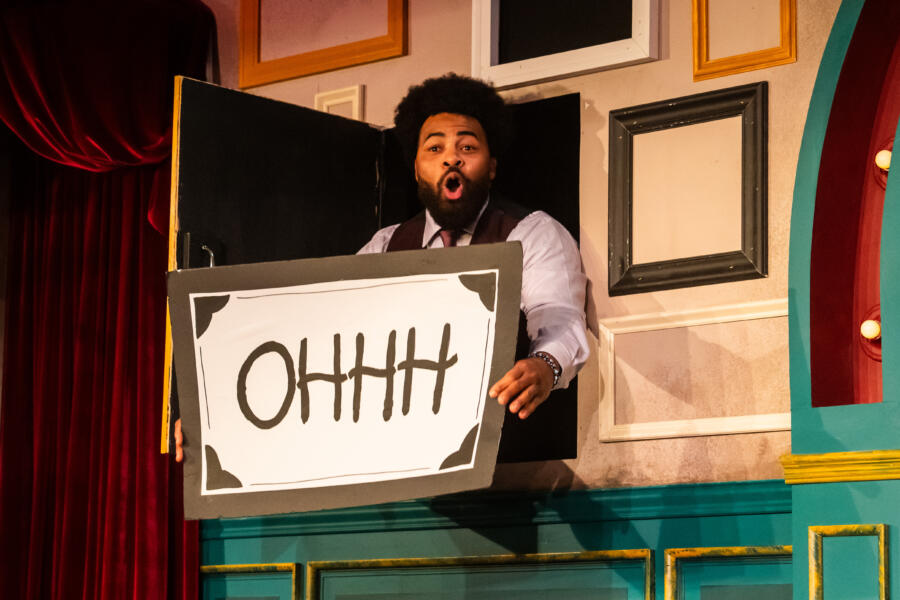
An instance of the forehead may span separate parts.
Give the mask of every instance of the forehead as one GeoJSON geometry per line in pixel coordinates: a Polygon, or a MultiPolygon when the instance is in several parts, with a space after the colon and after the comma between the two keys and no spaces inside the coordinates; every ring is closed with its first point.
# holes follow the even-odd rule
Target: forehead
{"type": "Polygon", "coordinates": [[[461,132],[471,132],[481,141],[486,142],[486,135],[479,121],[472,117],[465,115],[453,113],[441,113],[430,116],[422,125],[419,134],[419,141],[421,142],[429,136],[435,134],[442,134],[446,136],[453,135],[457,135],[461,132]]]}

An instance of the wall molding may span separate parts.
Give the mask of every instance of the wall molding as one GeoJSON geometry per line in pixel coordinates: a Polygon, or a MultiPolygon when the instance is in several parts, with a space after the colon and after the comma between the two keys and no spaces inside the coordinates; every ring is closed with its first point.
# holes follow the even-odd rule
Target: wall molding
{"type": "Polygon", "coordinates": [[[824,567],[823,538],[828,537],[875,536],[878,540],[879,600],[888,600],[888,564],[887,524],[849,524],[845,525],[808,526],[809,586],[809,600],[824,600],[824,567]]]}
{"type": "Polygon", "coordinates": [[[201,540],[205,542],[214,540],[322,534],[467,528],[540,526],[576,523],[757,514],[788,514],[792,512],[791,489],[780,480],[693,484],[634,488],[573,490],[566,492],[477,492],[371,506],[269,516],[205,520],[201,521],[201,540]]]}
{"type": "Polygon", "coordinates": [[[788,313],[788,299],[779,299],[722,306],[702,309],[629,316],[601,320],[598,324],[601,343],[600,360],[604,361],[605,348],[605,372],[603,376],[599,410],[599,440],[607,442],[759,432],[791,430],[791,416],[789,412],[723,417],[715,417],[621,424],[615,423],[615,336],[621,334],[759,319],[786,317],[788,313]]]}
{"type": "Polygon", "coordinates": [[[900,450],[876,450],[872,451],[838,452],[818,454],[787,454],[780,458],[784,471],[786,484],[799,484],[900,479],[900,450]]]}
{"type": "Polygon", "coordinates": [[[547,553],[429,558],[370,559],[337,561],[309,561],[306,565],[306,600],[314,600],[322,597],[322,576],[330,572],[388,569],[437,569],[455,567],[471,567],[481,569],[485,567],[510,565],[571,564],[598,562],[617,562],[630,561],[643,563],[644,577],[644,597],[651,600],[655,595],[655,574],[653,550],[646,549],[588,551],[565,553],[547,553]]]}
{"type": "Polygon", "coordinates": [[[681,597],[679,586],[681,577],[680,568],[682,560],[713,559],[757,558],[762,559],[777,557],[792,558],[792,545],[774,545],[771,546],[702,547],[686,548],[670,548],[665,550],[664,583],[664,600],[676,600],[681,597]]]}

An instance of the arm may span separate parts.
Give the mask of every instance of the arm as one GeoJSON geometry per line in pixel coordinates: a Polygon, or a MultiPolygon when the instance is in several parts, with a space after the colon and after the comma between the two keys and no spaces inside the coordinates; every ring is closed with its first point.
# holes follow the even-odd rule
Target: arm
{"type": "Polygon", "coordinates": [[[511,233],[508,239],[521,241],[523,246],[523,267],[522,308],[526,316],[531,352],[543,351],[552,356],[563,370],[557,384],[553,387],[553,371],[548,363],[538,358],[528,358],[518,361],[508,373],[490,389],[489,394],[522,418],[527,418],[548,396],[552,389],[566,387],[584,364],[589,354],[584,312],[586,278],[582,269],[579,251],[570,234],[557,222],[544,212],[535,212],[524,219],[511,233]]]}

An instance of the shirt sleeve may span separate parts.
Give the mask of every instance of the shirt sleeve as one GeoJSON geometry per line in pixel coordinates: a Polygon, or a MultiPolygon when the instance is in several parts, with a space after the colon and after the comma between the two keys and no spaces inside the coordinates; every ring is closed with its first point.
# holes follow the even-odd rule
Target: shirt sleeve
{"type": "Polygon", "coordinates": [[[583,271],[580,254],[574,239],[561,224],[542,211],[536,211],[523,219],[508,236],[509,241],[521,241],[523,249],[523,266],[521,307],[526,316],[528,333],[531,341],[530,351],[545,351],[555,357],[563,369],[556,388],[565,388],[585,363],[589,355],[589,348],[585,326],[585,310],[586,277],[583,271]]]}
{"type": "Polygon", "coordinates": [[[385,252],[392,236],[399,224],[396,224],[377,231],[370,241],[359,250],[357,254],[381,253],[385,252]]]}

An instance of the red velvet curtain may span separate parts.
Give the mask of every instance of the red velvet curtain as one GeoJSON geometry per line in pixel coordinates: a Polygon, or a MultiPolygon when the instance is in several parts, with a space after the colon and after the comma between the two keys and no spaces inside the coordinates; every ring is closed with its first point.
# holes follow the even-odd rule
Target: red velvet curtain
{"type": "Polygon", "coordinates": [[[0,433],[0,595],[11,598],[196,598],[198,569],[198,524],[182,520],[181,469],[159,452],[165,307],[166,240],[173,77],[178,73],[203,78],[213,23],[211,12],[198,1],[149,0],[118,3],[52,3],[0,9],[0,119],[39,157],[23,155],[14,171],[8,264],[7,306],[0,433]]]}

